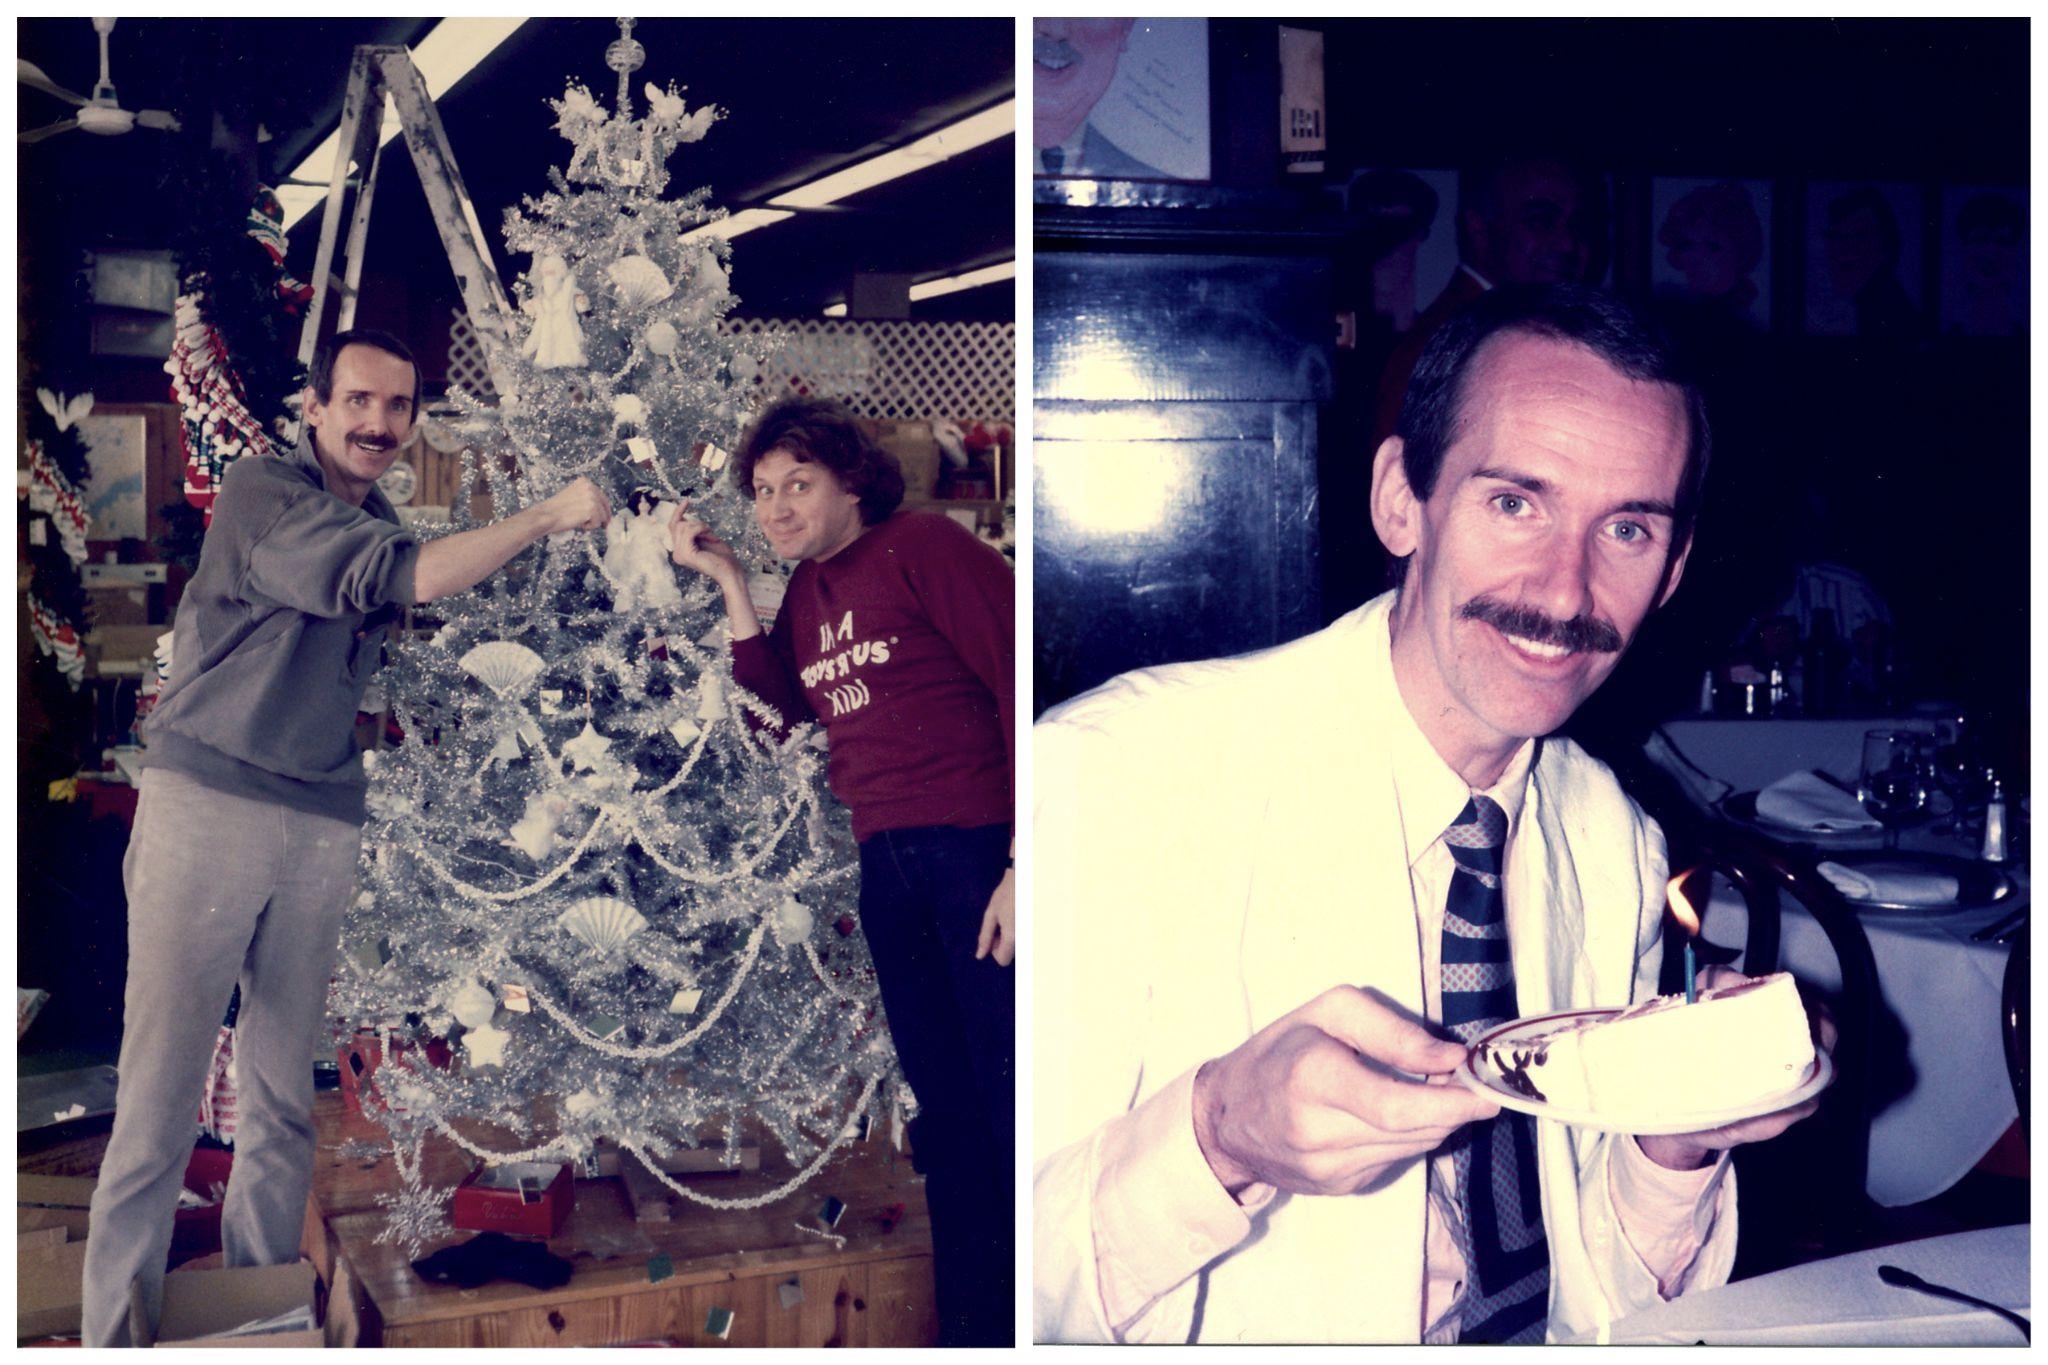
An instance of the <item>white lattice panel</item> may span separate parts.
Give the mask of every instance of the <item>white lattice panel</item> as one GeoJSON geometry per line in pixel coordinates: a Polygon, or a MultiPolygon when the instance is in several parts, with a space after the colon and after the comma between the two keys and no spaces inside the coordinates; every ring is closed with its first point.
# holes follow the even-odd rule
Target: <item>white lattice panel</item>
{"type": "Polygon", "coordinates": [[[762,335],[779,343],[768,362],[763,386],[769,394],[803,392],[841,399],[863,417],[898,420],[952,419],[1015,422],[1015,323],[935,321],[811,319],[729,319],[725,326],[732,333],[762,335]]]}
{"type": "Polygon", "coordinates": [[[448,357],[448,382],[451,387],[461,386],[482,402],[495,402],[496,394],[490,377],[482,340],[474,328],[466,311],[458,308],[453,310],[448,357]]]}
{"type": "MultiPolygon", "coordinates": [[[[800,392],[841,399],[863,417],[895,420],[953,420],[1015,423],[1015,323],[932,321],[811,319],[730,319],[724,324],[729,333],[761,336],[775,343],[758,384],[769,395],[800,392]]],[[[495,399],[481,339],[463,311],[457,309],[450,330],[448,379],[486,402],[495,399]]]]}

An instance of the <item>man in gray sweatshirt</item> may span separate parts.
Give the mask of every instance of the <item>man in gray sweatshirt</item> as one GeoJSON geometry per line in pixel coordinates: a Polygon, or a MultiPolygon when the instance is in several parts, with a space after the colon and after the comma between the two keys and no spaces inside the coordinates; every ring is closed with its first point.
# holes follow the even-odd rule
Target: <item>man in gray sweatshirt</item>
{"type": "Polygon", "coordinates": [[[84,1276],[84,1345],[128,1345],[131,1285],[155,1329],[177,1193],[193,1142],[197,1107],[218,1024],[236,984],[243,990],[236,1045],[239,1097],[236,1162],[222,1221],[227,1266],[279,1264],[297,1257],[313,1152],[311,1063],[358,854],[367,778],[353,736],[355,716],[390,625],[404,608],[473,587],[545,534],[604,527],[611,513],[604,493],[584,478],[497,523],[422,544],[403,528],[376,483],[411,439],[419,401],[419,375],[403,343],[377,331],[338,333],[315,352],[304,397],[306,434],[290,456],[244,458],[225,473],[200,561],[175,617],[172,674],[146,727],[145,771],[125,868],[130,951],[115,1123],[94,1196],[84,1276]]]}

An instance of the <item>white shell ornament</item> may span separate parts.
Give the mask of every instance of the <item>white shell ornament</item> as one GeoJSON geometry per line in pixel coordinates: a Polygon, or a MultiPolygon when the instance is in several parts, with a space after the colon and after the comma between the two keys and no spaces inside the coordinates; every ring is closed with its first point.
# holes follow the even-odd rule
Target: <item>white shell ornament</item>
{"type": "Polygon", "coordinates": [[[591,897],[578,902],[557,919],[558,925],[590,947],[602,951],[610,951],[622,945],[649,923],[631,904],[614,897],[591,897]]]}
{"type": "Polygon", "coordinates": [[[504,700],[513,700],[525,693],[545,668],[543,657],[527,647],[510,641],[488,641],[474,646],[460,658],[460,665],[504,700]]]}
{"type": "Polygon", "coordinates": [[[629,308],[643,308],[666,299],[673,291],[673,287],[660,268],[644,256],[630,255],[619,258],[607,271],[622,303],[629,308]]]}

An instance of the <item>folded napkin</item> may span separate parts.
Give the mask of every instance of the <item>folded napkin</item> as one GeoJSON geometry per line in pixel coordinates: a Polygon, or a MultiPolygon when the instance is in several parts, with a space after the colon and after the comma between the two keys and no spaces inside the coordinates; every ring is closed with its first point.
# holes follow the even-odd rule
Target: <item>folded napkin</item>
{"type": "Polygon", "coordinates": [[[1867,814],[1853,795],[1834,786],[1812,771],[1799,771],[1785,777],[1759,792],[1755,806],[1759,818],[1784,826],[1819,833],[1846,833],[1882,830],[1882,823],[1867,814]]]}
{"type": "Polygon", "coordinates": [[[1933,907],[1955,905],[1959,894],[1959,880],[1953,876],[1902,866],[1887,867],[1870,865],[1855,869],[1833,861],[1822,861],[1816,869],[1847,899],[1902,905],[1933,907]]]}

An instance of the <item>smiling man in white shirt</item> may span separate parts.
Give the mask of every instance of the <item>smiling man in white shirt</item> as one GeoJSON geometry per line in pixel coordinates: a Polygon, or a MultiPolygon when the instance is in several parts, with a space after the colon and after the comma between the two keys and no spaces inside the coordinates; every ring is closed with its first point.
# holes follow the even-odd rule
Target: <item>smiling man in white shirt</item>
{"type": "Polygon", "coordinates": [[[1442,329],[1419,363],[1397,434],[1378,449],[1371,497],[1375,532],[1403,564],[1402,585],[1312,636],[1253,656],[1139,671],[1054,710],[1037,730],[1034,1335],[1043,1341],[1529,1341],[1590,1330],[1677,1293],[1725,1281],[1734,1255],[1734,1194],[1725,1149],[1779,1133],[1812,1104],[1696,1135],[1634,1138],[1509,1115],[1449,1079],[1469,1036],[1494,1020],[1575,1007],[1620,1006],[1654,993],[1667,868],[1661,835],[1597,761],[1552,734],[1608,676],[1643,620],[1679,583],[1709,446],[1699,401],[1627,307],[1586,289],[1498,289],[1442,329]]]}

